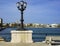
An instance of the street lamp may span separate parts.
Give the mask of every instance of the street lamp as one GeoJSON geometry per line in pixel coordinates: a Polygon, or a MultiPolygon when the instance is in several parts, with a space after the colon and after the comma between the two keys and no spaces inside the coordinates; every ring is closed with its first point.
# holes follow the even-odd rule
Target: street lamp
{"type": "Polygon", "coordinates": [[[18,2],[16,3],[18,10],[22,11],[21,12],[21,30],[24,30],[24,26],[23,21],[24,21],[23,16],[23,11],[26,9],[27,3],[23,1],[18,2]]]}

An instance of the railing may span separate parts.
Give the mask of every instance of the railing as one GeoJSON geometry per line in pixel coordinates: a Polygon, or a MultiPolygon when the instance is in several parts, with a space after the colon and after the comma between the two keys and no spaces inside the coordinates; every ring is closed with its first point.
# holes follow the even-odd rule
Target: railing
{"type": "MultiPolygon", "coordinates": [[[[60,33],[33,33],[32,36],[33,41],[39,41],[37,42],[45,40],[46,36],[60,36],[60,33]]],[[[11,39],[11,33],[0,33],[0,37],[3,37],[6,41],[10,41],[11,39]]]]}

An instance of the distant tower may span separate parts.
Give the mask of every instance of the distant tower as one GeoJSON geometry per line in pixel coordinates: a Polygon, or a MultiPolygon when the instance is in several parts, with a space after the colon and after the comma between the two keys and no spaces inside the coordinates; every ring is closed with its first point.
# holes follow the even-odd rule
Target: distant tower
{"type": "Polygon", "coordinates": [[[0,27],[2,27],[3,23],[3,19],[1,17],[0,19],[0,27]]]}

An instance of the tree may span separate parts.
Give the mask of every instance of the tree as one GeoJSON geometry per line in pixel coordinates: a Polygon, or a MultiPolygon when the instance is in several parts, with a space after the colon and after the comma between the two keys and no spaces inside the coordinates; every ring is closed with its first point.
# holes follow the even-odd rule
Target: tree
{"type": "Polygon", "coordinates": [[[59,23],[57,27],[60,28],[60,24],[59,23]]]}

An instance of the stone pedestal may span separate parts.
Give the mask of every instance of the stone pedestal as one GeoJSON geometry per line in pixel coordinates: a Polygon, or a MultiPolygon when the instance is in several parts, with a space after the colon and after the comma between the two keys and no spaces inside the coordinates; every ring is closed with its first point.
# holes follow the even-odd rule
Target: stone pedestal
{"type": "Polygon", "coordinates": [[[24,31],[20,31],[12,30],[11,33],[11,43],[32,43],[33,42],[32,37],[32,31],[30,30],[24,31]]]}

